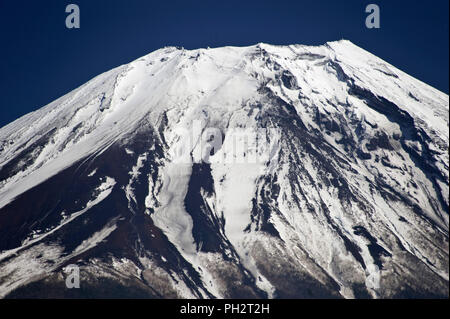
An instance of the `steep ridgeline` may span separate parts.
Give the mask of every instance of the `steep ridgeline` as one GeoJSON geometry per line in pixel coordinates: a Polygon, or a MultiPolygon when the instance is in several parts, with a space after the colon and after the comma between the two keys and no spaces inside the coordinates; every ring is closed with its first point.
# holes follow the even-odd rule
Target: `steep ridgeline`
{"type": "Polygon", "coordinates": [[[52,103],[0,129],[0,297],[99,297],[214,298],[363,298],[448,297],[449,270],[449,152],[449,96],[413,78],[346,40],[313,47],[300,45],[282,46],[262,45],[191,50],[169,46],[99,76],[52,103]],[[70,263],[80,267],[80,289],[66,289],[65,281],[70,263]],[[219,137],[221,143],[204,154],[202,146],[219,137]],[[236,155],[236,144],[244,145],[243,158],[236,155]],[[249,137],[253,131],[263,132],[255,141],[249,137]]]}

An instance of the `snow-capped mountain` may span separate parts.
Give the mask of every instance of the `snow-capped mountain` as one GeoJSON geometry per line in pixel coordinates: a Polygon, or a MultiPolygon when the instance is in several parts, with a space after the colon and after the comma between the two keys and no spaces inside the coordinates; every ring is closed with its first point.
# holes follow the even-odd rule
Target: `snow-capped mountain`
{"type": "Polygon", "coordinates": [[[415,79],[350,42],[343,40],[313,47],[300,45],[276,46],[261,43],[253,46],[190,50],[168,46],[105,73],[50,104],[15,121],[0,129],[0,297],[117,297],[212,298],[354,298],[448,297],[449,270],[449,151],[449,96],[415,79]],[[80,266],[80,289],[66,289],[65,280],[70,263],[80,266]]]}

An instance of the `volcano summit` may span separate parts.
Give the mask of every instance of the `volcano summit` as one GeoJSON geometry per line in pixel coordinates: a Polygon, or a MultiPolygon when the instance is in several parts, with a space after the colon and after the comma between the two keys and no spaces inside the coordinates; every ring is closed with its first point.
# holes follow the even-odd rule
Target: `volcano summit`
{"type": "Polygon", "coordinates": [[[261,43],[253,46],[190,50],[168,46],[105,73],[37,111],[24,116],[0,129],[0,297],[12,298],[59,297],[249,298],[383,298],[448,297],[449,273],[449,173],[449,96],[415,79],[345,39],[319,46],[276,46],[261,43]],[[65,283],[69,264],[80,268],[80,288],[67,289],[65,283]]]}

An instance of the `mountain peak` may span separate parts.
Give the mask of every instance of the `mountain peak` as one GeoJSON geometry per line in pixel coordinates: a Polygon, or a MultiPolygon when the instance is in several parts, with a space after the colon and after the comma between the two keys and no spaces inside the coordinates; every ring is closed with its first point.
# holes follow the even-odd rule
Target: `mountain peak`
{"type": "Polygon", "coordinates": [[[76,262],[91,279],[84,284],[95,292],[104,277],[115,287],[131,287],[143,296],[212,298],[255,297],[307,298],[344,297],[448,296],[448,109],[449,96],[417,80],[345,39],[318,46],[257,44],[250,46],[188,50],[178,47],[166,47],[104,73],[38,111],[29,114],[0,129],[0,296],[30,296],[29,284],[63,294],[58,288],[66,266],[76,262]]]}

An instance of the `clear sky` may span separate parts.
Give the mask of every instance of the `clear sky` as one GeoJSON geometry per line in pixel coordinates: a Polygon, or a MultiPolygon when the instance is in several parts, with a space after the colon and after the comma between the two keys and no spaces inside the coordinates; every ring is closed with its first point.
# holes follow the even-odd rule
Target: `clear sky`
{"type": "Polygon", "coordinates": [[[311,1],[293,0],[252,1],[240,0],[161,0],[157,1],[133,0],[28,0],[0,0],[0,127],[27,113],[43,106],[74,89],[95,76],[117,66],[131,61],[161,47],[169,45],[182,46],[189,49],[229,45],[242,46],[263,42],[273,44],[298,44],[319,45],[331,40],[348,39],[404,71],[448,94],[449,88],[449,0],[422,1],[390,0],[355,0],[335,1],[315,0],[311,1]],[[381,29],[367,29],[365,25],[365,6],[371,3],[379,4],[381,14],[381,29]],[[65,7],[71,3],[77,4],[81,12],[81,29],[67,29],[65,25],[65,7]]]}

